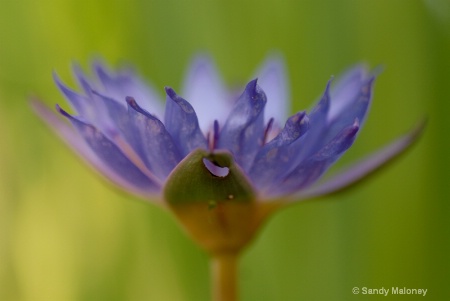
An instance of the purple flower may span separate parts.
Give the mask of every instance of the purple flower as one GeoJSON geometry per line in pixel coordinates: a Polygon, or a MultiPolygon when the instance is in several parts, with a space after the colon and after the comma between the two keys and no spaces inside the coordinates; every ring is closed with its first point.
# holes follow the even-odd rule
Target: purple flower
{"type": "Polygon", "coordinates": [[[328,82],[322,95],[312,110],[299,112],[287,118],[290,95],[284,65],[280,58],[269,58],[256,73],[257,78],[247,84],[240,95],[228,90],[224,85],[212,62],[207,57],[197,57],[190,67],[181,93],[177,94],[172,88],[166,88],[165,109],[153,86],[145,85],[133,71],[127,69],[111,72],[100,62],[93,63],[94,80],[89,79],[79,68],[73,68],[82,92],[71,90],[54,74],[55,82],[76,113],[72,115],[57,105],[57,111],[69,121],[71,126],[38,101],[33,102],[34,111],[68,144],[83,158],[110,181],[127,191],[139,196],[162,204],[193,201],[207,201],[209,208],[214,208],[224,200],[250,199],[255,208],[266,207],[323,196],[340,191],[360,181],[395,158],[410,146],[419,135],[422,125],[351,167],[324,182],[318,180],[352,145],[364,122],[371,103],[374,77],[362,64],[349,70],[335,83],[328,82]]]}

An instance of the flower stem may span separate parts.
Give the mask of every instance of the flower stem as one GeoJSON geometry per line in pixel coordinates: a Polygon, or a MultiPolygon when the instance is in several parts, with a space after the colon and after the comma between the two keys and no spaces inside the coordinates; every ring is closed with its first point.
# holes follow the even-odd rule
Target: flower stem
{"type": "Polygon", "coordinates": [[[239,253],[227,253],[225,254],[216,254],[212,256],[211,263],[211,268],[213,301],[238,301],[238,290],[237,286],[238,280],[237,276],[238,272],[238,261],[239,253]]]}

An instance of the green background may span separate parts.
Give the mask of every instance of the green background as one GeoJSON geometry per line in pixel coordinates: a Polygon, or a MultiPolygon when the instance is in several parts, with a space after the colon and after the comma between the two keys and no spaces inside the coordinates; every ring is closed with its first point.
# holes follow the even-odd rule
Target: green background
{"type": "Polygon", "coordinates": [[[155,206],[140,201],[109,187],[74,156],[31,112],[27,98],[36,95],[52,106],[57,102],[67,107],[52,81],[51,72],[55,69],[73,87],[69,63],[76,61],[86,68],[93,57],[100,56],[113,65],[126,61],[134,64],[143,76],[154,83],[161,93],[167,84],[179,90],[188,62],[198,51],[207,52],[214,58],[226,81],[230,86],[248,80],[264,57],[273,51],[280,51],[286,58],[292,87],[293,111],[308,108],[321,93],[329,77],[360,61],[385,67],[375,86],[375,99],[367,122],[358,140],[339,165],[359,158],[408,130],[420,119],[427,115],[429,122],[425,134],[415,148],[388,169],[357,188],[340,196],[297,205],[278,213],[266,226],[242,259],[240,267],[241,300],[373,300],[377,299],[450,300],[450,156],[450,94],[450,2],[445,0],[249,1],[99,1],[77,0],[70,1],[0,0],[0,300],[61,301],[128,300],[209,300],[208,258],[184,234],[170,215],[155,206]],[[428,288],[427,297],[352,295],[352,287],[389,288],[393,287],[428,288]]]}

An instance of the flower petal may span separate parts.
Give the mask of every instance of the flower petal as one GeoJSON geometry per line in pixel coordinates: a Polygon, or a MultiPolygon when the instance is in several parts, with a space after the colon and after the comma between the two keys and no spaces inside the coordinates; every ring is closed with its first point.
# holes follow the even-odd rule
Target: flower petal
{"type": "Polygon", "coordinates": [[[66,86],[60,79],[56,72],[53,72],[53,78],[57,86],[62,93],[75,111],[81,116],[86,119],[90,119],[94,116],[96,111],[96,107],[94,103],[90,101],[88,97],[81,95],[66,86]]]}
{"type": "Polygon", "coordinates": [[[334,86],[331,91],[331,99],[330,110],[328,116],[328,120],[333,120],[348,108],[349,108],[358,96],[360,88],[363,84],[368,78],[368,73],[367,68],[363,63],[352,68],[339,77],[337,82],[334,86]]]}
{"type": "MultiPolygon", "coordinates": [[[[98,128],[106,137],[121,147],[124,154],[128,155],[135,159],[135,164],[144,164],[149,171],[150,169],[152,174],[156,173],[152,170],[147,158],[146,150],[143,144],[140,131],[137,130],[133,121],[127,109],[127,107],[119,102],[96,91],[92,91],[93,98],[98,98],[103,104],[105,109],[104,110],[108,115],[108,123],[98,128]]],[[[159,179],[164,178],[158,174],[159,179]]]]}
{"type": "Polygon", "coordinates": [[[127,101],[129,107],[128,111],[131,121],[134,125],[134,130],[137,135],[139,140],[142,145],[145,156],[145,160],[149,169],[157,176],[161,179],[165,179],[173,169],[180,162],[182,158],[170,135],[167,131],[162,122],[157,118],[138,106],[137,102],[132,98],[128,96],[127,101]]]}
{"type": "MultiPolygon", "coordinates": [[[[93,96],[92,90],[86,95],[82,95],[74,91],[66,86],[59,78],[54,71],[53,76],[54,80],[60,90],[76,112],[78,113],[78,117],[84,121],[88,122],[100,128],[107,128],[111,126],[111,121],[106,110],[105,111],[104,103],[97,97],[93,96]]],[[[89,85],[86,81],[83,85],[89,85]]]]}
{"type": "Polygon", "coordinates": [[[207,142],[205,137],[200,130],[196,113],[192,106],[184,99],[178,96],[173,89],[166,87],[166,91],[167,97],[164,123],[168,131],[174,140],[175,144],[181,153],[182,157],[184,157],[196,148],[200,148],[207,149],[207,142]]]}
{"type": "Polygon", "coordinates": [[[130,154],[125,154],[124,151],[128,151],[129,149],[120,148],[116,143],[107,138],[103,133],[93,126],[82,121],[64,111],[58,106],[57,108],[60,113],[69,119],[69,120],[89,146],[97,155],[100,159],[119,175],[124,175],[130,181],[139,186],[148,186],[156,188],[159,187],[159,184],[152,174],[146,172],[141,166],[137,166],[130,154]]]}
{"type": "Polygon", "coordinates": [[[41,119],[48,124],[50,128],[56,132],[58,136],[87,162],[108,180],[122,189],[139,197],[147,199],[154,197],[157,201],[160,188],[158,183],[152,181],[136,172],[136,178],[125,176],[125,173],[119,173],[100,157],[85,142],[75,130],[69,126],[59,118],[41,102],[35,99],[31,103],[34,110],[41,119]]]}
{"type": "Polygon", "coordinates": [[[249,172],[249,177],[253,180],[254,184],[258,189],[262,189],[268,185],[275,178],[279,177],[282,172],[293,163],[291,161],[293,149],[289,147],[292,143],[303,135],[309,128],[309,118],[307,117],[305,112],[299,112],[288,119],[282,131],[272,140],[261,148],[256,157],[252,167],[249,172]]]}
{"type": "Polygon", "coordinates": [[[342,172],[338,172],[335,176],[323,183],[320,183],[299,193],[294,195],[290,198],[292,201],[297,200],[302,200],[320,197],[340,192],[352,187],[368,178],[398,158],[409,149],[411,148],[421,135],[426,124],[423,120],[408,133],[392,142],[388,145],[368,156],[364,159],[350,167],[346,169],[342,172]]]}
{"type": "Polygon", "coordinates": [[[77,81],[79,86],[84,92],[88,97],[92,96],[92,90],[99,90],[97,83],[93,83],[95,82],[89,80],[89,79],[83,71],[79,64],[75,63],[73,63],[72,70],[73,74],[77,81]]]}
{"type": "Polygon", "coordinates": [[[331,119],[330,118],[331,111],[335,100],[331,97],[330,106],[330,111],[328,117],[329,128],[326,133],[326,135],[322,137],[325,140],[330,139],[338,132],[347,125],[357,118],[361,126],[364,123],[366,115],[369,109],[371,103],[373,86],[375,78],[371,77],[361,82],[359,86],[355,90],[355,96],[351,101],[344,109],[340,114],[331,119]]]}
{"type": "Polygon", "coordinates": [[[267,58],[260,68],[256,73],[255,78],[258,78],[258,83],[259,85],[265,93],[268,100],[265,109],[265,124],[272,118],[278,123],[281,124],[287,119],[290,106],[290,91],[287,73],[285,63],[283,59],[280,55],[275,55],[267,58]]]}
{"type": "Polygon", "coordinates": [[[264,137],[264,109],[266,102],[266,97],[264,92],[257,84],[256,79],[247,84],[245,90],[236,102],[236,103],[219,135],[218,144],[218,148],[230,150],[238,163],[246,172],[251,166],[258,150],[262,146],[264,137]]]}
{"type": "Polygon", "coordinates": [[[312,184],[314,182],[352,145],[356,137],[359,127],[358,120],[356,120],[353,125],[346,127],[340,132],[327,144],[312,156],[300,163],[290,174],[283,178],[280,185],[278,181],[274,181],[267,189],[267,194],[273,195],[288,194],[312,184]]]}
{"type": "Polygon", "coordinates": [[[327,144],[346,127],[357,119],[360,127],[364,121],[371,102],[374,77],[363,81],[356,91],[356,95],[352,101],[350,107],[346,107],[346,110],[342,112],[332,120],[329,119],[329,113],[334,100],[328,96],[330,92],[330,82],[328,83],[327,88],[322,99],[310,115],[310,121],[311,127],[307,134],[301,139],[295,143],[299,150],[294,166],[300,162],[308,158],[327,144]],[[320,103],[325,102],[325,104],[320,103]]]}
{"type": "Polygon", "coordinates": [[[292,169],[314,153],[320,150],[321,146],[319,144],[321,141],[323,133],[326,129],[327,125],[326,121],[330,103],[330,98],[329,94],[331,82],[331,79],[327,84],[324,92],[320,100],[311,111],[309,115],[309,131],[299,139],[293,142],[291,148],[296,150],[292,157],[291,168],[286,169],[285,175],[292,171],[292,169]]]}
{"type": "Polygon", "coordinates": [[[129,122],[126,108],[124,104],[120,103],[114,99],[110,97],[104,95],[96,91],[92,91],[92,98],[102,102],[105,112],[107,112],[109,119],[108,117],[107,127],[101,128],[104,132],[108,131],[107,135],[108,134],[118,134],[120,131],[129,133],[127,131],[129,128],[129,122]]]}
{"type": "Polygon", "coordinates": [[[225,120],[232,107],[232,103],[229,98],[230,98],[221,78],[212,61],[208,56],[199,56],[194,59],[189,68],[183,85],[182,94],[190,103],[193,107],[198,117],[200,127],[205,133],[208,132],[213,125],[215,118],[220,122],[225,120]]]}
{"type": "Polygon", "coordinates": [[[151,84],[144,84],[139,77],[132,70],[126,69],[128,70],[123,69],[116,73],[109,72],[105,65],[98,61],[93,64],[94,70],[104,89],[102,92],[108,96],[120,102],[124,101],[127,96],[130,96],[136,99],[140,100],[142,107],[153,114],[161,118],[164,112],[161,99],[151,84]]]}

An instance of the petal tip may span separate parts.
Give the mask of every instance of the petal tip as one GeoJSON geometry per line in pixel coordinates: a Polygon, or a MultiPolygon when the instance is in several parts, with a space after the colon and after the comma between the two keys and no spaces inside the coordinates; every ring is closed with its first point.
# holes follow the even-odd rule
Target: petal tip
{"type": "Polygon", "coordinates": [[[139,107],[136,101],[133,97],[129,96],[126,96],[125,101],[126,99],[127,104],[131,107],[136,110],[136,108],[138,108],[139,107]]]}
{"type": "Polygon", "coordinates": [[[136,102],[134,98],[130,96],[126,96],[125,99],[128,104],[136,104],[136,102]]]}
{"type": "Polygon", "coordinates": [[[352,125],[349,130],[348,136],[350,137],[354,137],[358,132],[360,128],[359,122],[357,118],[354,123],[352,125]]]}
{"type": "Polygon", "coordinates": [[[251,99],[256,100],[262,101],[264,104],[266,101],[266,95],[264,91],[262,89],[257,83],[258,82],[258,78],[254,78],[256,79],[251,80],[246,86],[244,93],[245,94],[247,94],[251,99]]]}
{"type": "Polygon", "coordinates": [[[57,86],[61,89],[66,89],[65,85],[64,85],[56,71],[57,70],[52,70],[52,77],[57,86]]]}
{"type": "Polygon", "coordinates": [[[418,121],[410,132],[409,137],[410,137],[410,141],[413,142],[422,136],[423,133],[428,123],[428,118],[429,117],[425,116],[418,121]]]}
{"type": "Polygon", "coordinates": [[[66,111],[59,106],[59,104],[57,104],[56,103],[55,108],[57,111],[58,112],[65,117],[69,118],[70,119],[73,117],[66,111]]]}
{"type": "Polygon", "coordinates": [[[247,84],[246,89],[247,90],[250,92],[254,93],[258,92],[256,91],[257,87],[257,84],[258,78],[256,78],[252,80],[247,84]]]}
{"type": "Polygon", "coordinates": [[[412,147],[420,138],[427,124],[427,118],[422,118],[412,129],[404,135],[398,138],[380,150],[378,150],[364,159],[343,171],[338,173],[335,177],[300,194],[301,199],[309,199],[326,196],[332,194],[339,193],[353,187],[367,179],[383,168],[389,165],[412,147]]]}
{"type": "Polygon", "coordinates": [[[166,95],[172,99],[172,100],[176,100],[174,99],[178,97],[178,96],[174,90],[170,87],[166,86],[165,89],[166,95]]]}
{"type": "Polygon", "coordinates": [[[152,118],[153,116],[140,106],[139,105],[136,100],[132,97],[131,96],[127,96],[126,99],[127,104],[135,111],[144,115],[148,117],[148,118],[152,118]]]}

